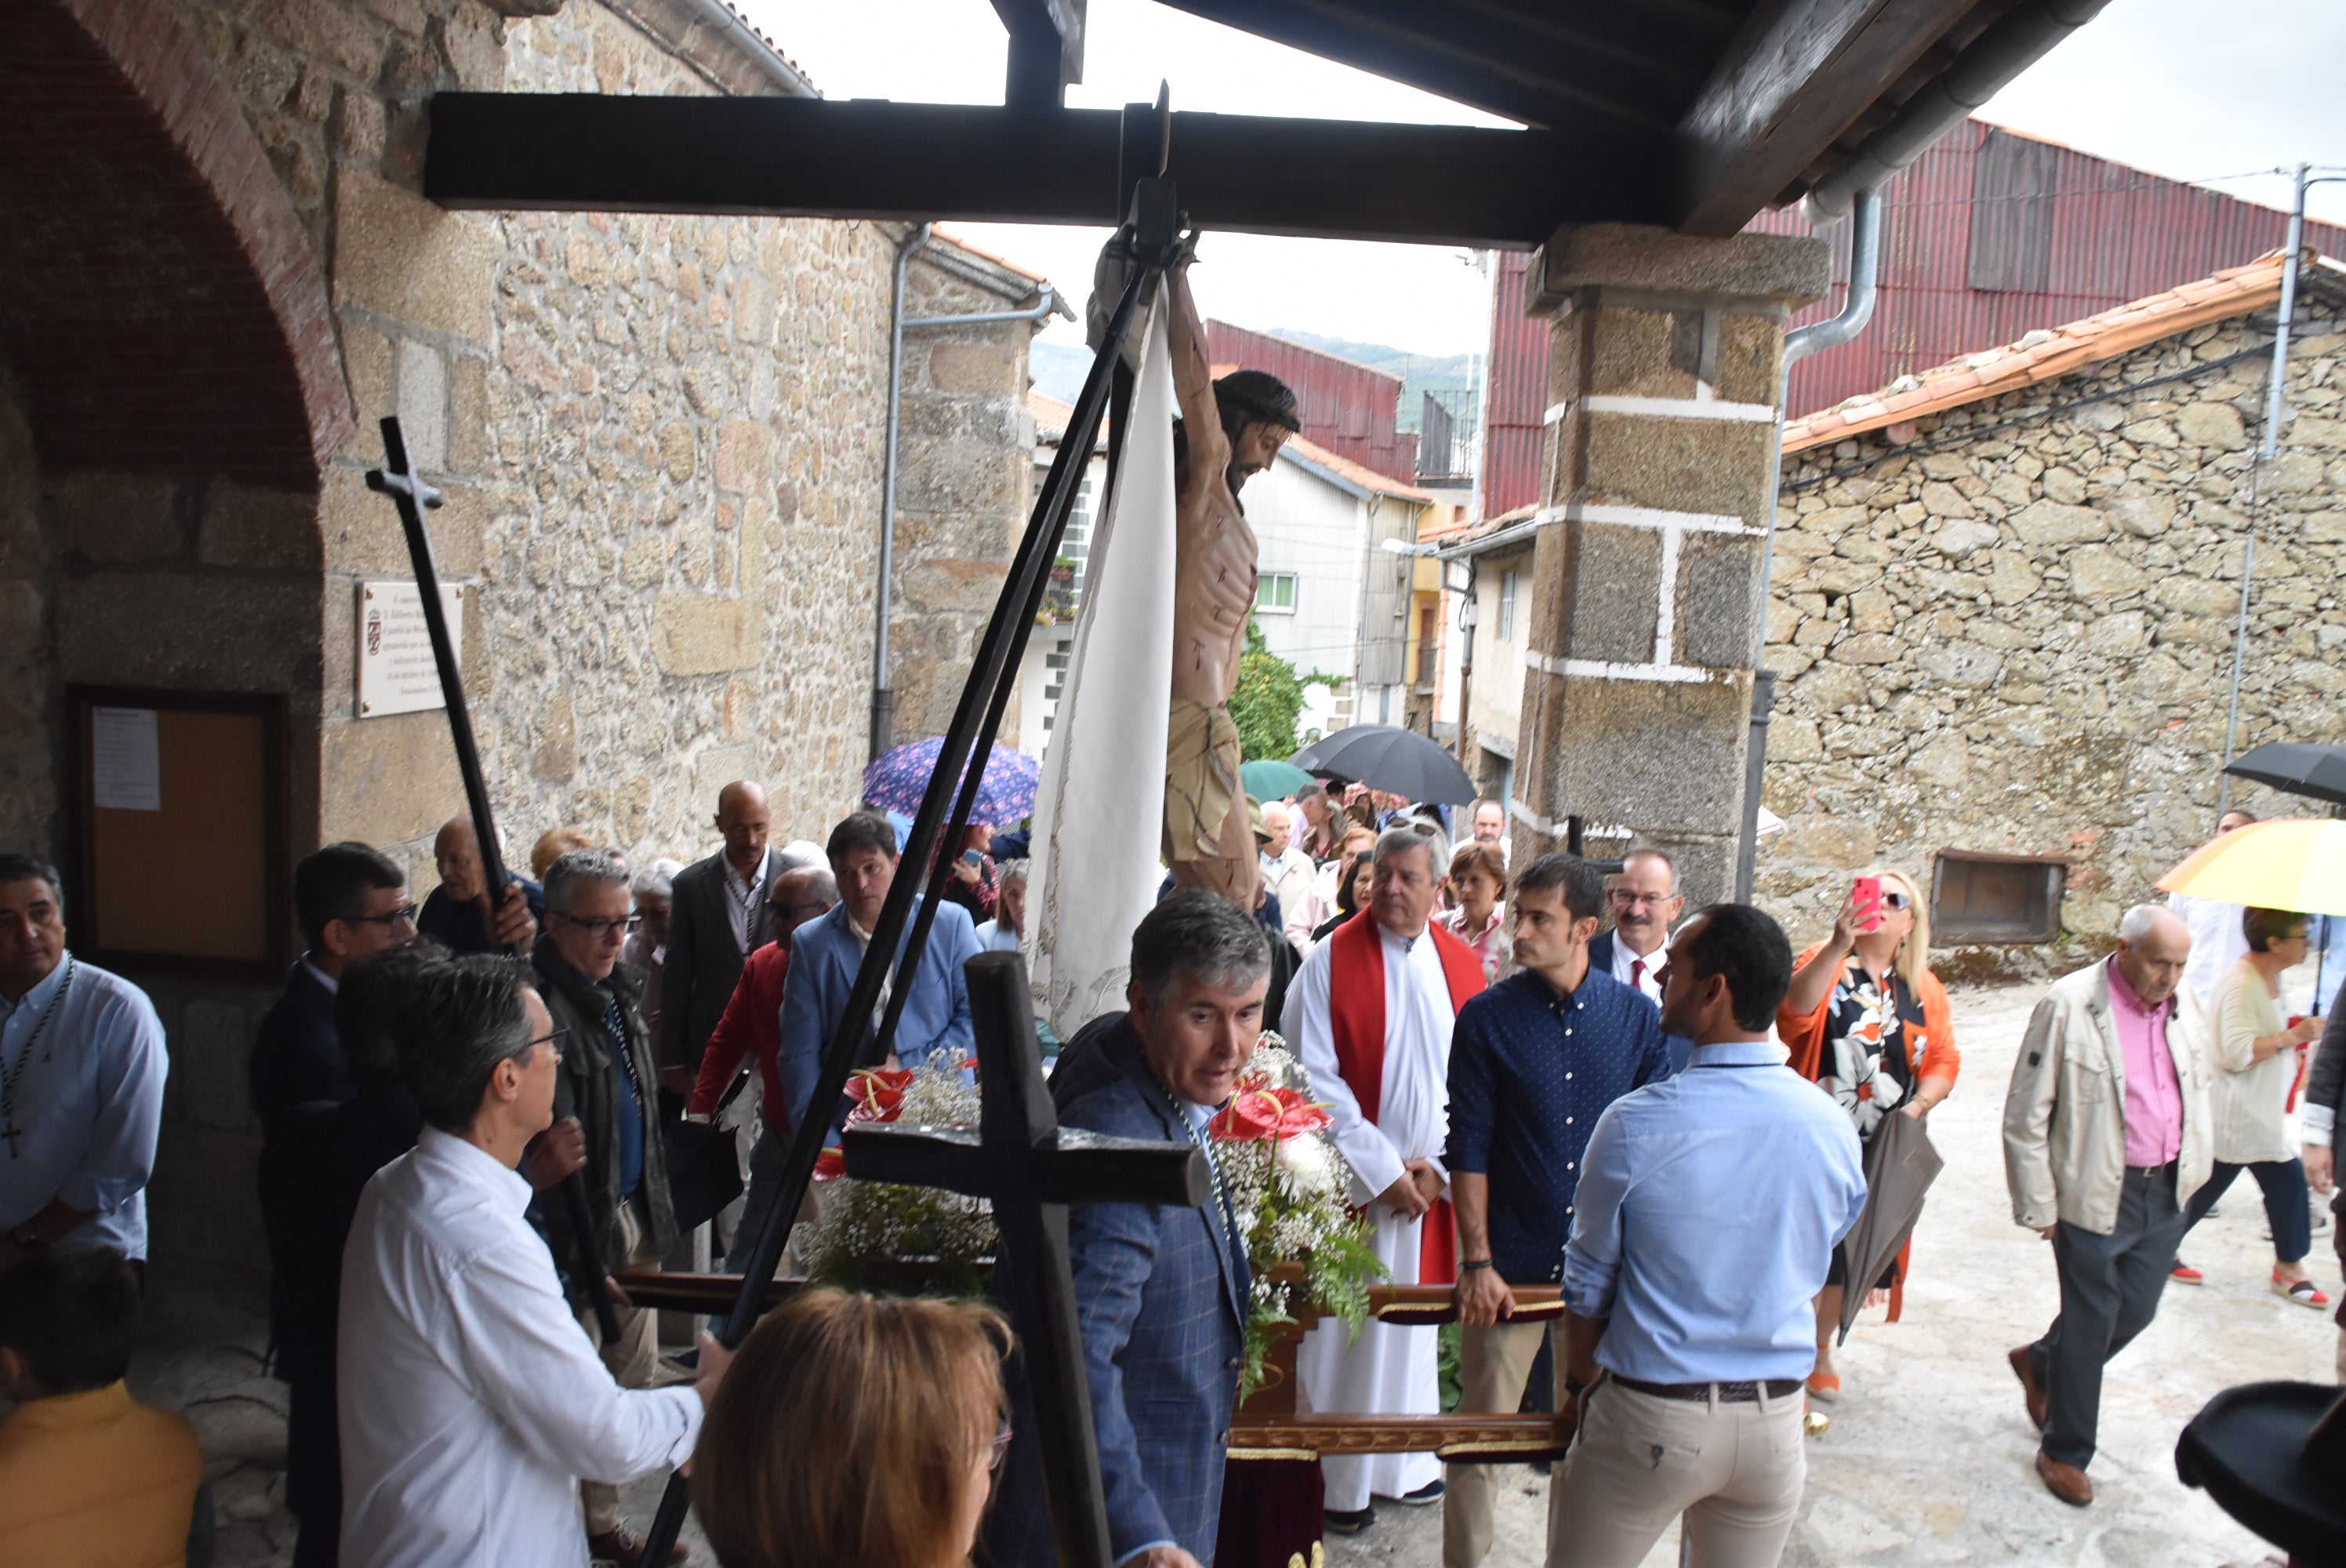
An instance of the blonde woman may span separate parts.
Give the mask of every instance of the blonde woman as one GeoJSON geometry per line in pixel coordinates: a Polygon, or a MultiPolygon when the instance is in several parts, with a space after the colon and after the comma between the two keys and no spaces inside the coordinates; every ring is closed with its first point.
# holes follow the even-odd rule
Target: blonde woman
{"type": "MultiPolygon", "coordinates": [[[[1869,911],[1862,906],[1855,885],[1845,899],[1829,939],[1800,954],[1777,1022],[1778,1036],[1791,1053],[1789,1064],[1831,1095],[1850,1115],[1862,1141],[1867,1143],[1890,1115],[1922,1117],[1951,1093],[1961,1064],[1946,992],[1926,965],[1930,934],[1927,912],[1913,881],[1894,870],[1870,873],[1879,884],[1880,902],[1869,911]]],[[[1830,1341],[1839,1326],[1846,1288],[1890,1290],[1892,1321],[1900,1318],[1910,1246],[1880,1281],[1848,1282],[1838,1252],[1817,1303],[1818,1352],[1808,1391],[1827,1403],[1839,1398],[1841,1384],[1831,1360],[1830,1341]]]]}
{"type": "Polygon", "coordinates": [[[1009,1333],[1001,1315],[983,1305],[859,1295],[820,1288],[802,1290],[766,1317],[737,1353],[702,1425],[690,1471],[694,1507],[723,1568],[959,1568],[968,1563],[1008,1434],[1000,1366],[1009,1333]]]}

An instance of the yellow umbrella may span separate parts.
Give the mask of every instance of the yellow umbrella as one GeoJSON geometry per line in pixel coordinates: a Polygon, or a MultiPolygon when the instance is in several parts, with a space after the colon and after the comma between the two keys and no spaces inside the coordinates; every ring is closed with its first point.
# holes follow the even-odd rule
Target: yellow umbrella
{"type": "Polygon", "coordinates": [[[2160,890],[2254,907],[2308,913],[2346,915],[2346,821],[2332,820],[2277,820],[2247,826],[2218,837],[2188,857],[2156,882],[2160,890]]]}

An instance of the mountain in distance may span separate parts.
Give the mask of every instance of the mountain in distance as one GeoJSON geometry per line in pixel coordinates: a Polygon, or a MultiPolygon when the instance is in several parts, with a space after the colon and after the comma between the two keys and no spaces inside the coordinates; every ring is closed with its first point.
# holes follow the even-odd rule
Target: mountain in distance
{"type": "MultiPolygon", "coordinates": [[[[1475,354],[1428,355],[1382,345],[1299,331],[1273,328],[1269,334],[1402,378],[1403,384],[1397,413],[1397,428],[1407,433],[1420,429],[1424,392],[1434,392],[1454,408],[1464,409],[1469,402],[1453,394],[1471,394],[1478,388],[1482,357],[1475,354]]],[[[1039,340],[1030,346],[1030,378],[1035,391],[1068,404],[1076,400],[1093,357],[1084,347],[1039,340]]]]}

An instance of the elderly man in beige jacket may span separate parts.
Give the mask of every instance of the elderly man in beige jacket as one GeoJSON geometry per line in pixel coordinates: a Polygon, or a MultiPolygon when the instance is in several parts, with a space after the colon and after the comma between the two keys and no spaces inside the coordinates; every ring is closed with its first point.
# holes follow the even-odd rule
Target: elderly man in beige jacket
{"type": "Polygon", "coordinates": [[[2086,1506],[2095,1493],[2084,1471],[2093,1457],[2104,1365],[2152,1321],[2185,1225],[2185,1206],[2209,1175],[2211,1161],[2209,1033],[2198,996],[2178,987],[2192,943],[2185,922],[2163,907],[2145,903],[2125,912],[2112,957],[2056,981],[2035,1009],[2015,1062],[2003,1120],[2005,1159],[2015,1222],[2053,1241],[2060,1289],[2061,1312],[2043,1339],[2010,1352],[2030,1419],[2043,1435],[2035,1466],[2047,1489],[2066,1503],[2086,1506]]]}

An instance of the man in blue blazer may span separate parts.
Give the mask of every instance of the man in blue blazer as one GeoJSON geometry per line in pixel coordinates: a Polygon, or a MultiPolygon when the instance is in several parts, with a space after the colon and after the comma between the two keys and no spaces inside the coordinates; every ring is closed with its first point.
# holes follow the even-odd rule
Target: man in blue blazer
{"type": "MultiPolygon", "coordinates": [[[[900,863],[896,835],[883,816],[868,810],[852,813],[832,830],[826,849],[841,897],[829,912],[796,928],[781,1008],[779,1074],[787,1105],[768,1110],[768,1136],[795,1129],[811,1100],[822,1054],[841,1020],[870,938],[900,863]]],[[[909,1068],[934,1059],[955,1065],[972,1054],[974,1045],[963,965],[981,952],[968,911],[948,900],[938,908],[925,950],[916,966],[892,1048],[896,1064],[909,1068]]],[[[897,948],[900,955],[914,922],[909,919],[897,948]]],[[[885,1001],[874,1013],[884,1016],[885,1001]]]]}
{"type": "MultiPolygon", "coordinates": [[[[1250,1281],[1242,1237],[1236,1236],[1217,1168],[1216,1203],[1203,1209],[1117,1202],[1074,1206],[1068,1213],[1073,1273],[1113,1552],[1120,1568],[1210,1568],[1219,1524],[1225,1457],[1241,1361],[1250,1281]]],[[[1206,1124],[1247,1067],[1260,1033],[1271,952],[1263,927],[1224,900],[1198,890],[1168,896],[1135,929],[1127,1011],[1086,1024],[1060,1057],[1050,1084],[1062,1125],[1128,1138],[1194,1143],[1212,1153],[1206,1124]]],[[[988,1538],[992,1562],[1005,1568],[1054,1561],[1037,1450],[1016,1436],[988,1538]]]]}

